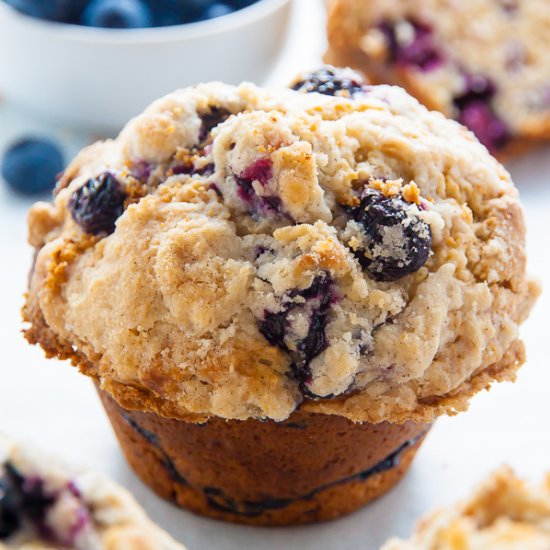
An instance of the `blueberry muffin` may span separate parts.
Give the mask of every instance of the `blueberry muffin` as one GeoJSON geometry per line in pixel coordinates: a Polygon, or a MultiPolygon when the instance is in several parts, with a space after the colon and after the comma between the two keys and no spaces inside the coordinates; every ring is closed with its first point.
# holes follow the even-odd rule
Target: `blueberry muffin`
{"type": "Polygon", "coordinates": [[[525,274],[524,221],[517,193],[508,174],[462,126],[428,110],[398,87],[367,87],[356,73],[326,68],[297,80],[291,89],[263,89],[247,83],[235,87],[213,82],[182,90],[161,99],[128,124],[116,140],[95,144],[80,154],[60,178],[53,204],[38,203],[29,211],[30,242],[37,250],[24,314],[28,341],[40,344],[49,356],[69,359],[95,381],[129,462],[142,478],[160,494],[200,513],[246,523],[285,524],[327,519],[349,512],[387,490],[403,475],[435,417],[465,410],[470,396],[497,380],[512,380],[525,354],[517,332],[539,290],[525,274]]]}
{"type": "Polygon", "coordinates": [[[455,506],[437,512],[422,521],[410,541],[391,540],[381,550],[547,550],[550,546],[550,475],[540,487],[532,487],[516,477],[509,468],[503,467],[492,475],[474,494],[470,499],[455,506]]]}
{"type": "Polygon", "coordinates": [[[78,550],[186,550],[149,520],[130,494],[109,480],[93,472],[72,468],[30,446],[20,444],[0,435],[0,549],[39,550],[71,549],[78,550]]]}
{"type": "Polygon", "coordinates": [[[328,24],[329,49],[326,58],[330,63],[353,66],[365,72],[373,82],[400,84],[430,108],[439,110],[469,127],[493,154],[503,158],[532,141],[550,138],[550,62],[547,53],[550,48],[550,10],[545,0],[474,0],[467,2],[448,0],[421,0],[414,2],[403,0],[376,2],[372,0],[334,0],[330,5],[328,24]]]}

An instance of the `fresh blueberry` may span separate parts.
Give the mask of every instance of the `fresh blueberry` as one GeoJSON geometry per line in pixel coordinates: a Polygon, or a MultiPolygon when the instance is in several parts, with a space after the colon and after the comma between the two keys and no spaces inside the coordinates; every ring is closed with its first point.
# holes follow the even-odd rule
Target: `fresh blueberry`
{"type": "Polygon", "coordinates": [[[86,26],[108,28],[144,28],[153,26],[153,15],[147,5],[141,0],[91,0],[82,14],[81,23],[86,26]]]}
{"type": "Polygon", "coordinates": [[[103,234],[111,234],[115,229],[115,223],[124,210],[124,202],[126,198],[126,194],[122,184],[111,173],[105,172],[99,176],[88,180],[83,186],[73,193],[68,203],[68,207],[76,223],[86,232],[94,235],[103,234]]]}
{"type": "Polygon", "coordinates": [[[4,540],[10,537],[20,528],[22,521],[22,503],[21,494],[17,487],[9,476],[5,475],[0,480],[0,540],[4,540]]]}
{"type": "Polygon", "coordinates": [[[363,193],[358,206],[350,209],[352,217],[362,227],[365,248],[359,248],[354,251],[362,267],[370,274],[373,279],[380,281],[391,281],[396,280],[416,271],[426,263],[430,253],[432,240],[430,227],[412,212],[412,206],[399,196],[387,197],[379,191],[371,188],[366,188],[363,193]]]}
{"type": "Polygon", "coordinates": [[[41,138],[25,138],[14,143],[5,151],[1,166],[1,175],[9,186],[22,193],[31,194],[49,191],[55,186],[56,176],[64,169],[64,161],[58,146],[51,141],[41,138]]]}
{"type": "Polygon", "coordinates": [[[334,96],[349,97],[353,98],[355,94],[364,93],[367,87],[358,74],[348,69],[339,69],[329,66],[325,66],[304,76],[292,85],[292,89],[304,93],[312,93],[314,92],[326,95],[334,96]]]}
{"type": "Polygon", "coordinates": [[[203,15],[212,3],[212,0],[148,0],[149,6],[154,15],[154,26],[165,26],[176,25],[198,21],[207,18],[203,15]]]}
{"type": "Polygon", "coordinates": [[[491,152],[497,151],[506,145],[510,136],[508,128],[502,120],[497,116],[492,107],[492,101],[496,92],[496,86],[488,79],[480,75],[465,75],[464,79],[465,83],[464,92],[454,98],[453,102],[459,113],[458,120],[470,129],[491,152]]]}
{"type": "Polygon", "coordinates": [[[379,27],[384,34],[388,45],[389,53],[389,61],[401,65],[407,65],[417,67],[425,71],[429,71],[438,67],[443,61],[442,54],[435,44],[431,27],[423,23],[413,20],[407,20],[396,23],[392,22],[383,22],[379,27]],[[403,33],[399,33],[397,29],[398,25],[407,25],[410,32],[406,34],[406,39],[399,38],[403,33]]]}
{"type": "Polygon", "coordinates": [[[4,0],[10,5],[23,14],[42,19],[61,22],[75,22],[83,9],[87,0],[50,0],[46,1],[42,0],[4,0]]]}
{"type": "Polygon", "coordinates": [[[223,16],[232,13],[236,9],[224,3],[216,2],[206,8],[202,13],[201,19],[207,20],[223,16]]]}
{"type": "Polygon", "coordinates": [[[227,0],[227,3],[231,5],[234,9],[241,9],[249,6],[257,2],[259,0],[227,0]]]}
{"type": "Polygon", "coordinates": [[[265,311],[263,319],[259,323],[259,330],[270,344],[277,346],[291,356],[293,373],[302,386],[303,391],[308,392],[307,386],[311,379],[311,371],[309,366],[312,360],[327,348],[326,327],[331,306],[333,302],[332,281],[328,273],[322,273],[315,278],[310,286],[303,290],[294,290],[289,292],[282,301],[280,311],[265,311]],[[307,335],[303,338],[298,338],[294,329],[294,322],[300,316],[305,317],[308,324],[307,335]]]}

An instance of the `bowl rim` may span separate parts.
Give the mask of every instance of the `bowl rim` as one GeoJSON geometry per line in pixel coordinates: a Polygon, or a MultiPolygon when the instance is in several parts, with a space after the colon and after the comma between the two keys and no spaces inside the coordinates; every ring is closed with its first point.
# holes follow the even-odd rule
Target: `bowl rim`
{"type": "Polygon", "coordinates": [[[57,22],[39,19],[21,13],[12,7],[0,0],[0,16],[26,26],[33,30],[56,36],[58,38],[80,42],[90,42],[108,44],[127,44],[152,43],[188,40],[202,38],[237,30],[273,15],[286,5],[291,4],[293,0],[258,0],[254,3],[229,14],[208,20],[163,27],[128,29],[112,29],[89,27],[68,23],[57,22]]]}

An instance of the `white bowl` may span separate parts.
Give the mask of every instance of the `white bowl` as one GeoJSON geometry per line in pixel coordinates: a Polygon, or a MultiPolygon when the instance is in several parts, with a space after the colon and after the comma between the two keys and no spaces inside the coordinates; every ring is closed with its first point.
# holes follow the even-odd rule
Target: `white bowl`
{"type": "Polygon", "coordinates": [[[290,12],[290,0],[263,0],[229,15],[207,21],[162,28],[125,30],[101,29],[42,21],[19,14],[0,0],[0,91],[9,99],[61,123],[87,130],[110,133],[118,129],[155,99],[178,88],[205,81],[218,80],[235,84],[248,80],[260,83],[267,77],[275,62],[283,44],[290,12]]]}

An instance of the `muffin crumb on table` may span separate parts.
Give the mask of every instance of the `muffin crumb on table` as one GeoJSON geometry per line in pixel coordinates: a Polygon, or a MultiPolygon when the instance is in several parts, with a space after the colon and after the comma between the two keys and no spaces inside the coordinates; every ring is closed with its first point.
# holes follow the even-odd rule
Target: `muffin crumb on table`
{"type": "Polygon", "coordinates": [[[550,476],[539,487],[531,486],[516,477],[513,471],[507,467],[502,467],[486,480],[469,499],[452,507],[437,511],[420,522],[416,531],[409,541],[393,539],[384,545],[382,550],[429,550],[434,548],[484,550],[544,550],[550,547],[550,476]]]}
{"type": "Polygon", "coordinates": [[[61,548],[80,550],[186,550],[183,546],[175,541],[151,521],[129,493],[106,478],[93,472],[67,466],[57,459],[28,445],[17,442],[0,434],[0,549],[43,550],[53,550],[61,548]]]}

